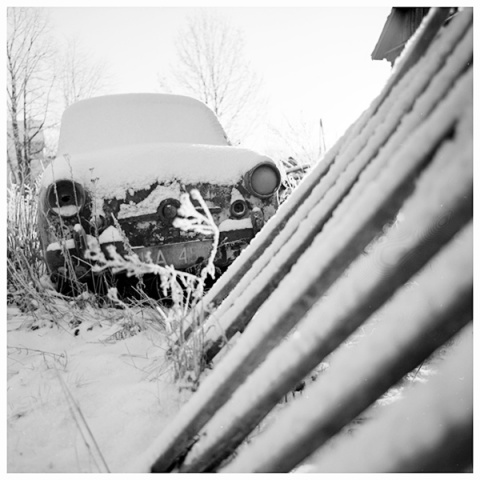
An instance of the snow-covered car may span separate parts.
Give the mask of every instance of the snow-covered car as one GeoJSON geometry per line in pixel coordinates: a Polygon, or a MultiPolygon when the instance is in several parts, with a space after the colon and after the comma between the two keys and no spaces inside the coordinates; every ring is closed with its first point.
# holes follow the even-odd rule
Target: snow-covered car
{"type": "Polygon", "coordinates": [[[62,118],[57,155],[42,175],[39,199],[39,234],[50,276],[57,290],[67,294],[78,291],[74,287],[77,281],[94,290],[101,290],[100,276],[91,271],[91,263],[85,255],[88,243],[95,239],[106,257],[110,259],[107,247],[112,244],[120,254],[135,253],[140,259],[186,271],[202,264],[210,255],[213,237],[180,230],[173,225],[180,205],[181,194],[196,189],[200,192],[220,232],[219,248],[214,263],[219,270],[227,268],[278,208],[277,191],[281,183],[281,173],[272,160],[251,150],[232,146],[214,113],[203,103],[190,97],[162,94],[124,94],[99,97],[81,101],[67,108],[62,118]]]}

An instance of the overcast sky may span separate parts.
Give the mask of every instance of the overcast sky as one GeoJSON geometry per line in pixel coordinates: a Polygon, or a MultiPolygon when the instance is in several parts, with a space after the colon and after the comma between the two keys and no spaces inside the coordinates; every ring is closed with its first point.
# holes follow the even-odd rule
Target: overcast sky
{"type": "MultiPolygon", "coordinates": [[[[216,13],[226,18],[228,22],[242,30],[245,38],[245,54],[257,72],[263,77],[265,92],[269,98],[268,118],[301,115],[308,118],[323,120],[327,141],[330,145],[360,114],[379,92],[390,72],[390,65],[386,62],[372,61],[370,57],[391,7],[290,7],[230,7],[214,8],[216,13]]],[[[166,72],[175,59],[175,37],[186,21],[199,7],[67,7],[49,8],[55,34],[60,38],[75,37],[95,58],[105,60],[109,65],[112,76],[112,93],[147,92],[159,91],[157,75],[166,72]]]]}

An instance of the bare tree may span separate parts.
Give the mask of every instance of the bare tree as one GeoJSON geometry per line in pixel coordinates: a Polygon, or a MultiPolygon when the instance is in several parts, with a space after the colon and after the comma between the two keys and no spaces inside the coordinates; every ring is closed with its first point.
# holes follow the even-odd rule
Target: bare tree
{"type": "Polygon", "coordinates": [[[7,105],[9,125],[8,132],[10,143],[14,146],[7,153],[9,164],[12,168],[12,173],[16,176],[15,181],[20,185],[29,180],[32,160],[39,148],[43,148],[40,140],[47,116],[49,98],[55,79],[49,64],[53,55],[53,48],[49,38],[49,24],[44,9],[37,8],[9,7],[7,11],[8,28],[7,33],[7,105]]]}
{"type": "Polygon", "coordinates": [[[241,31],[234,28],[220,17],[202,11],[195,16],[190,18],[185,29],[179,33],[176,43],[178,62],[173,68],[170,76],[161,78],[159,84],[164,90],[187,94],[195,97],[207,104],[219,118],[232,143],[240,143],[254,127],[260,112],[262,102],[259,97],[261,82],[244,57],[244,39],[241,31]]]}
{"type": "Polygon", "coordinates": [[[73,36],[60,43],[57,50],[53,67],[57,79],[50,107],[48,125],[45,131],[45,152],[47,157],[53,157],[56,152],[58,141],[61,117],[65,109],[76,102],[105,93],[111,83],[108,62],[103,59],[96,59],[92,53],[85,49],[78,39],[73,36]]]}
{"type": "Polygon", "coordinates": [[[61,95],[63,99],[63,108],[66,108],[77,101],[92,97],[103,92],[108,85],[109,81],[107,72],[108,66],[104,61],[98,61],[92,60],[92,56],[83,49],[76,38],[71,38],[67,40],[65,48],[60,58],[59,76],[60,82],[61,95]]]}

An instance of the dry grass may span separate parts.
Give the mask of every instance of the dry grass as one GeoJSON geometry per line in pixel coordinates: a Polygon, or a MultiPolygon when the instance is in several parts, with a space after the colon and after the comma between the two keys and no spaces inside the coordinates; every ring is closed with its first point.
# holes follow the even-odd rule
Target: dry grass
{"type": "Polygon", "coordinates": [[[303,164],[291,157],[287,159],[283,159],[280,164],[280,166],[283,171],[283,183],[280,194],[280,203],[283,203],[298,186],[305,176],[312,168],[313,164],[303,164]]]}
{"type": "Polygon", "coordinates": [[[7,283],[8,303],[17,305],[24,310],[36,309],[44,299],[42,293],[45,289],[41,279],[46,271],[36,227],[37,221],[37,201],[38,183],[31,185],[20,186],[13,184],[7,190],[7,283]]]}

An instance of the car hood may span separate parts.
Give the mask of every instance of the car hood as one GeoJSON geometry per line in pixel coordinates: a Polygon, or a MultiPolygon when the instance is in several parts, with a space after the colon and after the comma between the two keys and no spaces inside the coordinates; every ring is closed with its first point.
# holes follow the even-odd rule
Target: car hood
{"type": "Polygon", "coordinates": [[[111,198],[124,199],[129,190],[135,191],[145,189],[155,183],[168,184],[176,181],[185,184],[207,183],[221,185],[234,185],[241,181],[244,174],[261,162],[272,160],[249,149],[230,146],[170,143],[161,144],[144,144],[72,155],[64,154],[58,157],[47,166],[42,178],[42,187],[46,187],[55,181],[68,179],[78,182],[86,189],[94,193],[96,198],[111,198]]]}

